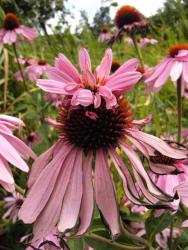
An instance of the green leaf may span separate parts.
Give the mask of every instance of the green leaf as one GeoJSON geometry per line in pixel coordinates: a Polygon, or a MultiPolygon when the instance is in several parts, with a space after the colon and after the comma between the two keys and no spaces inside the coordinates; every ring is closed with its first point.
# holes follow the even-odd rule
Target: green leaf
{"type": "Polygon", "coordinates": [[[167,227],[168,227],[170,223],[172,220],[172,215],[168,214],[170,213],[166,213],[158,217],[149,217],[146,221],[145,225],[147,237],[149,238],[149,241],[153,242],[154,239],[156,234],[162,231],[167,227]]]}
{"type": "Polygon", "coordinates": [[[70,240],[69,239],[68,244],[70,248],[70,250],[83,250],[85,246],[84,241],[83,239],[78,239],[74,240],[70,240]]]}

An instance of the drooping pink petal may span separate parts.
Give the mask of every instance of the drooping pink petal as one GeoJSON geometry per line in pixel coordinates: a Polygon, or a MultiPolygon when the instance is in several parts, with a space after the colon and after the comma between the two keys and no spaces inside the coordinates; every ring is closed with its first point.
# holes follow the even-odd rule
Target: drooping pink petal
{"type": "Polygon", "coordinates": [[[3,122],[7,122],[11,124],[15,125],[19,127],[24,127],[25,125],[22,120],[21,120],[18,118],[12,116],[6,115],[2,115],[1,113],[0,118],[0,123],[3,122]]]}
{"type": "Polygon", "coordinates": [[[63,202],[63,198],[65,194],[68,185],[70,181],[71,175],[74,167],[77,151],[76,149],[73,149],[67,156],[64,161],[60,172],[58,177],[57,178],[56,184],[48,202],[45,208],[40,214],[35,223],[33,228],[34,236],[35,239],[42,237],[48,234],[57,224],[59,220],[62,206],[63,202]]]}
{"type": "Polygon", "coordinates": [[[90,153],[89,153],[84,163],[83,170],[83,193],[80,211],[80,223],[79,228],[76,234],[77,235],[81,235],[85,233],[89,226],[90,226],[93,213],[94,205],[94,199],[92,177],[92,161],[93,155],[90,153]]]}
{"type": "Polygon", "coordinates": [[[94,177],[95,187],[95,197],[97,205],[103,216],[110,229],[113,236],[114,237],[118,235],[120,231],[119,224],[119,215],[117,205],[115,192],[112,180],[110,174],[107,159],[107,155],[102,150],[98,150],[96,154],[95,171],[94,177]]]}
{"type": "Polygon", "coordinates": [[[56,183],[56,181],[62,166],[62,164],[68,153],[70,152],[71,148],[71,147],[66,146],[68,147],[64,149],[64,153],[63,155],[61,150],[59,150],[53,159],[43,170],[37,180],[31,188],[26,199],[25,200],[19,212],[19,218],[25,222],[26,223],[33,223],[39,215],[47,203],[53,190],[56,183]]]}
{"type": "Polygon", "coordinates": [[[30,28],[22,25],[17,28],[15,30],[16,33],[19,34],[23,35],[27,40],[31,41],[35,39],[37,35],[36,31],[32,28],[30,28]]]}
{"type": "Polygon", "coordinates": [[[150,122],[152,119],[153,117],[150,113],[145,119],[139,120],[134,120],[133,119],[132,124],[139,126],[144,126],[150,122]]]}
{"type": "Polygon", "coordinates": [[[69,83],[73,82],[73,80],[69,75],[62,71],[61,71],[57,68],[49,66],[46,71],[46,73],[48,77],[49,78],[56,81],[65,83],[69,83]]]}
{"type": "Polygon", "coordinates": [[[23,160],[19,154],[13,146],[1,135],[0,136],[0,144],[4,145],[3,146],[2,148],[1,146],[1,150],[0,154],[8,161],[15,166],[23,171],[28,172],[29,170],[28,166],[27,165],[23,160]]]}
{"type": "Polygon", "coordinates": [[[0,158],[0,180],[9,184],[14,184],[14,180],[12,174],[8,165],[6,161],[1,157],[0,158]]]}
{"type": "Polygon", "coordinates": [[[60,232],[64,232],[69,229],[73,228],[75,226],[78,219],[80,208],[83,191],[82,176],[82,158],[83,156],[82,151],[78,151],[76,156],[74,165],[72,173],[67,190],[66,191],[65,196],[63,200],[62,210],[61,211],[60,220],[58,224],[58,229],[60,232]]]}
{"type": "Polygon", "coordinates": [[[84,72],[87,70],[90,72],[91,72],[91,62],[90,57],[88,52],[85,48],[81,48],[79,52],[79,62],[81,71],[84,72]]]}
{"type": "Polygon", "coordinates": [[[173,82],[175,82],[179,79],[182,74],[183,68],[183,63],[181,62],[175,61],[173,64],[172,69],[171,67],[170,75],[173,82]]]}

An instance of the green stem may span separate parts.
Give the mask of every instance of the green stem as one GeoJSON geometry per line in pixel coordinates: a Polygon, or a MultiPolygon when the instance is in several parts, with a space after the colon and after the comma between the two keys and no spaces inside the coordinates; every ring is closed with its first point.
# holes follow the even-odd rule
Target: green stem
{"type": "Polygon", "coordinates": [[[178,143],[181,143],[181,139],[182,123],[182,103],[181,88],[182,88],[181,83],[181,77],[180,77],[177,82],[177,104],[178,120],[178,125],[177,123],[178,131],[178,143]]]}
{"type": "Polygon", "coordinates": [[[134,33],[133,34],[132,32],[131,37],[133,41],[134,46],[136,50],[136,52],[138,56],[140,63],[141,67],[144,67],[144,62],[142,54],[137,42],[136,37],[134,33]]]}
{"type": "Polygon", "coordinates": [[[169,250],[173,250],[173,223],[174,221],[172,216],[172,220],[170,226],[170,231],[169,244],[169,250]]]}
{"type": "Polygon", "coordinates": [[[134,247],[121,244],[110,240],[101,236],[97,235],[93,233],[88,233],[84,235],[86,236],[84,237],[99,241],[106,243],[114,247],[117,247],[118,249],[131,250],[136,250],[145,249],[145,247],[134,247]]]}
{"type": "Polygon", "coordinates": [[[28,89],[26,83],[25,77],[21,66],[19,60],[17,51],[16,46],[15,42],[14,44],[13,42],[13,49],[16,59],[20,73],[23,80],[25,91],[29,92],[28,91],[28,89]]]}
{"type": "Polygon", "coordinates": [[[153,250],[153,249],[150,243],[145,239],[141,237],[139,237],[129,232],[124,226],[122,221],[120,222],[121,224],[121,231],[123,235],[129,238],[134,242],[137,242],[145,245],[148,249],[153,250]]]}
{"type": "Polygon", "coordinates": [[[15,187],[16,191],[23,195],[25,194],[25,190],[20,187],[19,185],[15,184],[15,187]]]}

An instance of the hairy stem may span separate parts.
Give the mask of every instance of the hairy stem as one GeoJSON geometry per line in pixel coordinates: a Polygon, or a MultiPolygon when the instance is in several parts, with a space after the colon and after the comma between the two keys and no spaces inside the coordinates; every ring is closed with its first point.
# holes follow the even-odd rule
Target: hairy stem
{"type": "Polygon", "coordinates": [[[7,49],[4,49],[4,76],[5,74],[4,81],[4,91],[3,104],[4,112],[6,111],[7,101],[7,96],[8,80],[8,71],[9,73],[8,66],[9,62],[8,53],[7,49]]]}
{"type": "Polygon", "coordinates": [[[174,221],[172,216],[172,220],[170,226],[170,231],[169,244],[169,250],[173,250],[173,223],[174,221]]]}
{"type": "Polygon", "coordinates": [[[17,50],[16,48],[16,44],[14,42],[13,45],[13,49],[16,59],[20,73],[22,78],[25,90],[26,91],[28,92],[28,88],[27,87],[25,78],[21,65],[19,61],[17,50]]]}
{"type": "Polygon", "coordinates": [[[181,143],[181,139],[182,127],[182,103],[181,88],[182,88],[181,83],[181,77],[180,77],[177,82],[177,109],[178,117],[177,121],[178,133],[178,139],[177,137],[178,143],[181,143]]]}
{"type": "Polygon", "coordinates": [[[137,42],[136,37],[134,33],[133,34],[132,32],[131,37],[133,41],[134,46],[139,59],[141,67],[144,67],[144,62],[142,54],[137,42]]]}
{"type": "Polygon", "coordinates": [[[25,194],[25,190],[20,187],[19,185],[15,184],[15,187],[16,191],[23,195],[25,194]]]}

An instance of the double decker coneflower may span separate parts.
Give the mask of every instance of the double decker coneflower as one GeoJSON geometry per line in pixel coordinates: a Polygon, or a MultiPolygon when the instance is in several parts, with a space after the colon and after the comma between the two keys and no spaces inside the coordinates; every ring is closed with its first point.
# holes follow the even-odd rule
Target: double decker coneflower
{"type": "MultiPolygon", "coordinates": [[[[122,95],[133,87],[142,75],[136,71],[139,62],[134,59],[130,60],[122,65],[110,76],[112,59],[111,50],[107,50],[101,63],[92,75],[90,59],[87,51],[82,49],[80,53],[80,63],[82,75],[79,75],[78,71],[64,55],[60,55],[55,62],[55,67],[52,67],[48,73],[51,79],[38,81],[38,85],[47,92],[57,93],[66,95],[58,114],[57,122],[50,122],[59,132],[59,139],[50,149],[42,154],[34,163],[29,177],[28,184],[29,191],[19,213],[19,217],[26,223],[34,223],[33,233],[35,237],[44,237],[49,234],[52,229],[57,226],[58,230],[64,233],[70,229],[76,228],[75,234],[79,236],[85,233],[91,224],[95,202],[114,239],[120,232],[119,215],[116,193],[110,169],[113,163],[118,172],[123,184],[125,194],[129,200],[138,205],[144,205],[150,207],[168,206],[168,201],[172,201],[173,197],[167,195],[154,184],[148,174],[135,148],[147,157],[150,168],[151,158],[157,152],[164,156],[172,157],[177,160],[186,158],[186,154],[180,150],[172,148],[164,141],[156,137],[140,131],[138,127],[146,124],[151,119],[134,120],[129,103],[122,95]],[[100,101],[96,106],[95,99],[97,94],[100,101]],[[111,96],[114,105],[108,105],[111,96]],[[101,91],[100,86],[105,90],[105,95],[101,91]],[[88,98],[88,90],[92,98],[88,98]],[[141,192],[138,192],[137,184],[141,192]]],[[[165,173],[169,173],[172,169],[167,168],[165,173]]],[[[155,164],[152,161],[152,169],[155,164]]]]}
{"type": "Polygon", "coordinates": [[[10,12],[6,14],[6,15],[3,22],[3,27],[0,31],[0,44],[7,44],[11,45],[17,42],[18,41],[18,37],[21,37],[25,39],[26,40],[31,41],[36,38],[36,31],[33,29],[20,24],[20,22],[17,16],[13,13],[10,12]]]}

